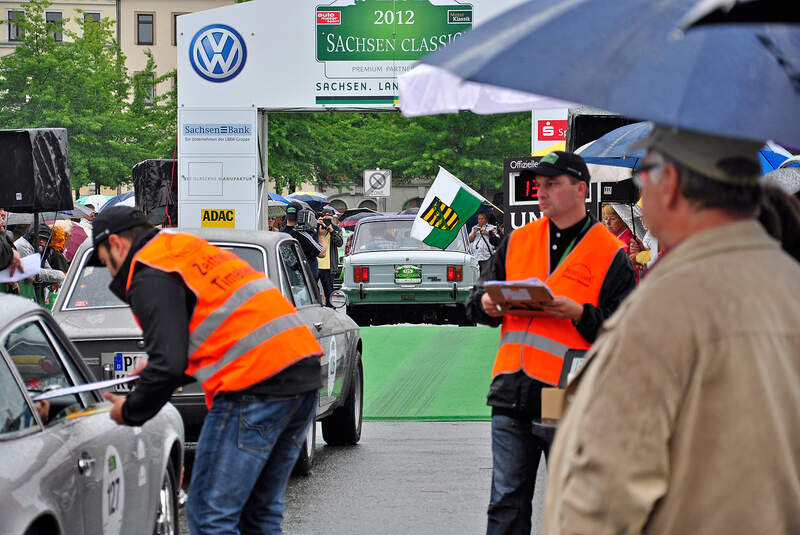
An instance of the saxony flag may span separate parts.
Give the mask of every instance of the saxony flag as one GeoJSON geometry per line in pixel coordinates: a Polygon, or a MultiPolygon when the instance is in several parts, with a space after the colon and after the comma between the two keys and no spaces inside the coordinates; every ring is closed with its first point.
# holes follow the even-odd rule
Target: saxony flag
{"type": "Polygon", "coordinates": [[[485,199],[446,170],[440,166],[439,173],[426,196],[414,221],[411,233],[412,237],[432,246],[445,249],[453,242],[462,226],[478,209],[485,199]]]}

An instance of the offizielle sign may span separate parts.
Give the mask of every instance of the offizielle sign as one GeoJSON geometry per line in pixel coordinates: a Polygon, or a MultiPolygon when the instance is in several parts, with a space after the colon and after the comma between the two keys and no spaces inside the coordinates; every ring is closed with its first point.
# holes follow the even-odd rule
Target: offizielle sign
{"type": "MultiPolygon", "coordinates": [[[[539,218],[540,214],[538,185],[534,176],[531,171],[540,157],[504,158],[504,228],[506,232],[516,229],[539,218]]],[[[598,206],[597,183],[590,183],[589,193],[585,208],[594,214],[598,214],[598,206]]]]}

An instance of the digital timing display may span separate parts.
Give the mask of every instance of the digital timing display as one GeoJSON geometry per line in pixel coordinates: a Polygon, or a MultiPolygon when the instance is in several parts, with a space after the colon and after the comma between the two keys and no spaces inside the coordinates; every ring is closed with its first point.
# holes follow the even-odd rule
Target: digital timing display
{"type": "Polygon", "coordinates": [[[535,176],[529,173],[522,173],[514,178],[514,198],[515,202],[528,201],[538,201],[538,185],[536,181],[535,176]]]}

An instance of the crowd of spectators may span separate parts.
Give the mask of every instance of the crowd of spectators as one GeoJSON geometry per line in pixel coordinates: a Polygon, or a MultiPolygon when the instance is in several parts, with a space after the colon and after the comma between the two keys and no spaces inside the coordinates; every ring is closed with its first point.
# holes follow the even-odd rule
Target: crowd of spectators
{"type": "Polygon", "coordinates": [[[34,225],[28,222],[21,224],[8,220],[8,213],[0,208],[0,269],[21,270],[21,259],[37,253],[41,255],[40,271],[36,274],[18,281],[0,284],[0,292],[16,294],[38,302],[46,308],[52,308],[78,246],[91,233],[91,220],[94,216],[94,210],[89,217],[75,220],[61,219],[40,222],[38,229],[34,229],[34,225]]]}

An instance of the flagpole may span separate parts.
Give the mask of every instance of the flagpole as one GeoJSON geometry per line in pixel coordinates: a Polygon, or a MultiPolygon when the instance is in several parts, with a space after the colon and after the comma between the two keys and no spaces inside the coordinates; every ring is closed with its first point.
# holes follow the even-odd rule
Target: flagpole
{"type": "Polygon", "coordinates": [[[501,213],[504,214],[504,211],[502,210],[492,203],[484,198],[484,202],[485,202],[496,209],[497,210],[501,213]]]}

